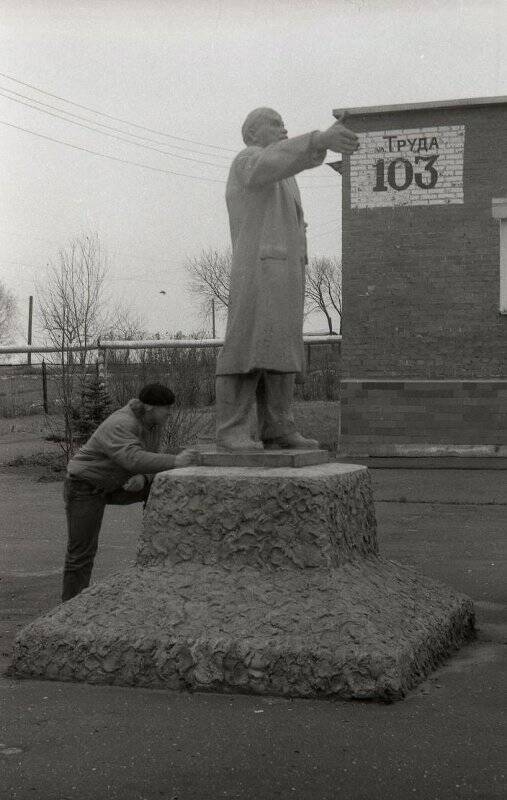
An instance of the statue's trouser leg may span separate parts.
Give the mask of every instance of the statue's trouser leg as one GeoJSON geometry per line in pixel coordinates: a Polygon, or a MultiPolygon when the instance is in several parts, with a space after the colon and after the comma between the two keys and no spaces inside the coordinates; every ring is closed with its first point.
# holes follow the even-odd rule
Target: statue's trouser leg
{"type": "Polygon", "coordinates": [[[251,438],[250,428],[252,411],[255,405],[256,395],[256,388],[261,374],[260,370],[244,374],[220,375],[216,377],[216,426],[217,444],[251,438]]]}
{"type": "Polygon", "coordinates": [[[257,405],[258,427],[261,440],[265,441],[289,435],[295,431],[295,424],[291,409],[294,389],[294,383],[295,377],[294,373],[279,373],[264,371],[257,385],[257,405]]]}

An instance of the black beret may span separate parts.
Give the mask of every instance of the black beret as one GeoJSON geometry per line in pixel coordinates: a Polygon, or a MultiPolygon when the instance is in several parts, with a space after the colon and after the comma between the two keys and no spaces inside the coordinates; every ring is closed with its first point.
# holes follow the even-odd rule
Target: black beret
{"type": "Polygon", "coordinates": [[[146,404],[156,406],[171,406],[175,401],[175,396],[171,389],[164,385],[159,383],[151,383],[142,387],[138,396],[140,401],[146,404]]]}

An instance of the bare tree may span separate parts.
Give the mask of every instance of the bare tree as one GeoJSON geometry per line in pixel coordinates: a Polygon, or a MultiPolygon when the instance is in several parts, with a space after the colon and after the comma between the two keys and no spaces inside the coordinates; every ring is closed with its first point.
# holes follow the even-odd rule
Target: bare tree
{"type": "Polygon", "coordinates": [[[107,300],[104,295],[104,285],[107,273],[107,263],[101,251],[98,235],[92,234],[74,238],[65,249],[60,250],[55,261],[49,263],[44,280],[39,281],[37,288],[39,311],[43,329],[50,342],[59,349],[58,360],[58,389],[64,417],[64,435],[59,437],[67,459],[73,452],[76,445],[75,421],[78,416],[76,405],[80,400],[90,366],[87,350],[94,344],[104,327],[107,300]],[[77,354],[77,363],[70,348],[76,345],[85,348],[77,354]]]}
{"type": "Polygon", "coordinates": [[[215,300],[218,313],[227,311],[229,300],[231,267],[232,255],[230,249],[219,251],[210,248],[202,251],[198,256],[187,259],[185,266],[189,279],[189,289],[201,299],[204,312],[208,317],[215,300]]]}
{"type": "Polygon", "coordinates": [[[14,324],[17,312],[17,303],[14,294],[6,287],[4,283],[0,281],[0,343],[7,344],[9,340],[14,324]]]}
{"type": "Polygon", "coordinates": [[[132,341],[144,339],[148,336],[143,318],[129,306],[125,306],[117,305],[111,316],[111,320],[102,335],[112,340],[119,340],[132,341]]]}
{"type": "MultiPolygon", "coordinates": [[[[111,317],[108,327],[104,330],[102,338],[120,341],[134,341],[149,338],[142,317],[135,312],[128,306],[117,305],[111,317]]],[[[107,354],[107,360],[109,365],[119,364],[129,364],[131,357],[131,352],[128,347],[123,350],[109,350],[107,354]]]]}
{"type": "MultiPolygon", "coordinates": [[[[322,257],[312,259],[306,269],[306,279],[305,296],[307,312],[319,310],[325,315],[329,334],[341,333],[342,305],[341,278],[341,265],[337,259],[322,257]],[[337,320],[337,330],[335,330],[334,320],[337,320]]],[[[222,311],[226,311],[229,303],[231,260],[231,250],[221,252],[210,248],[201,252],[199,256],[188,259],[185,266],[190,279],[189,285],[192,292],[202,299],[205,312],[208,313],[214,299],[222,311]]]]}
{"type": "Polygon", "coordinates": [[[341,334],[342,305],[341,263],[337,260],[325,257],[311,259],[306,269],[306,277],[305,296],[308,312],[319,310],[325,315],[328,327],[329,334],[341,334]],[[338,319],[337,330],[334,330],[333,317],[338,319]]]}
{"type": "Polygon", "coordinates": [[[67,247],[59,251],[57,259],[49,264],[44,281],[39,281],[37,289],[42,326],[50,341],[64,352],[66,348],[78,345],[85,348],[79,359],[83,365],[86,361],[87,349],[99,336],[104,324],[105,300],[103,294],[107,265],[102,253],[98,236],[94,234],[79,237],[71,241],[67,247]]]}

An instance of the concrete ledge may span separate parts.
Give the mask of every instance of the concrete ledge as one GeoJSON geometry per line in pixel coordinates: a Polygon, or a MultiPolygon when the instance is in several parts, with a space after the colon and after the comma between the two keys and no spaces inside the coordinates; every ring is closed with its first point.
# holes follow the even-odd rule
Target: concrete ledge
{"type": "Polygon", "coordinates": [[[474,445],[418,444],[392,444],[380,445],[376,444],[366,445],[362,443],[348,442],[344,441],[340,451],[340,456],[355,457],[390,458],[400,457],[405,458],[489,458],[507,458],[507,445],[474,445]]]}
{"type": "Polygon", "coordinates": [[[296,468],[326,463],[330,458],[328,450],[314,449],[277,449],[254,452],[229,452],[218,449],[214,446],[200,446],[198,450],[198,466],[240,467],[263,467],[267,468],[288,467],[296,468]]]}

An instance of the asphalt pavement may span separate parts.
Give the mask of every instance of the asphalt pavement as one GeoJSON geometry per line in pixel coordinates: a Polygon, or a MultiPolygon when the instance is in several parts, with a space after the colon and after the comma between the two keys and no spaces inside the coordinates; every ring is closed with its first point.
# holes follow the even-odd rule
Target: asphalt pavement
{"type": "MultiPolygon", "coordinates": [[[[344,701],[291,700],[243,695],[191,694],[164,691],[23,680],[0,676],[0,800],[214,800],[222,797],[243,800],[408,800],[490,800],[507,797],[506,766],[507,564],[505,542],[507,527],[507,470],[393,468],[372,469],[381,555],[416,566],[419,570],[473,597],[477,612],[478,638],[451,658],[403,701],[390,705],[344,701]]],[[[36,475],[0,467],[1,581],[0,650],[3,670],[8,666],[15,630],[58,603],[65,536],[61,482],[38,481],[36,475]]],[[[140,507],[108,507],[93,579],[100,580],[133,561],[141,518],[140,507]]]]}

